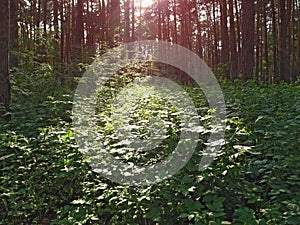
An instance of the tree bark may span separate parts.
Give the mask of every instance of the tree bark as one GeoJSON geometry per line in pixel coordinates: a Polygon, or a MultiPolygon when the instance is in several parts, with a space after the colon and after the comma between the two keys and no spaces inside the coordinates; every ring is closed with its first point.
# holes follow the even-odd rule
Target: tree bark
{"type": "MultiPolygon", "coordinates": [[[[229,37],[228,30],[227,11],[227,1],[225,0],[220,0],[221,21],[221,40],[222,46],[221,57],[221,61],[223,64],[227,64],[229,61],[229,37]]],[[[226,76],[229,80],[230,78],[230,72],[226,65],[225,69],[226,68],[224,72],[225,78],[226,76]]]]}
{"type": "Polygon", "coordinates": [[[265,75],[264,79],[266,83],[266,80],[269,84],[270,83],[269,68],[269,52],[268,35],[267,18],[267,1],[265,0],[263,0],[263,11],[264,35],[264,55],[266,64],[265,67],[265,75]]]}
{"type": "Polygon", "coordinates": [[[75,18],[76,24],[74,32],[74,48],[73,52],[74,54],[74,58],[82,59],[83,50],[84,34],[83,14],[83,0],[78,0],[76,10],[76,20],[75,18]]]}
{"type": "MultiPolygon", "coordinates": [[[[9,111],[10,93],[9,71],[9,54],[10,22],[10,1],[8,0],[2,0],[2,3],[0,9],[0,57],[1,55],[0,64],[0,106],[2,103],[5,109],[5,110],[9,111]]],[[[0,107],[0,116],[4,113],[0,107]]]]}
{"type": "Polygon", "coordinates": [[[17,53],[19,45],[18,42],[18,0],[10,0],[10,48],[11,52],[10,57],[10,66],[13,67],[17,67],[18,65],[18,57],[17,53]]]}
{"type": "Polygon", "coordinates": [[[231,67],[231,80],[233,81],[237,78],[238,64],[237,46],[236,41],[236,34],[234,17],[233,6],[233,0],[229,0],[228,2],[229,6],[230,27],[230,60],[232,64],[231,67]]]}
{"type": "Polygon", "coordinates": [[[242,0],[241,11],[242,9],[242,22],[241,26],[242,38],[241,61],[241,65],[240,68],[245,80],[249,80],[253,78],[254,58],[254,17],[255,13],[254,8],[254,0],[242,0]]]}
{"type": "Polygon", "coordinates": [[[134,2],[136,1],[132,0],[131,3],[131,40],[132,42],[136,40],[135,33],[135,6],[134,2]]]}
{"type": "Polygon", "coordinates": [[[275,4],[275,0],[271,0],[271,4],[272,18],[272,24],[273,42],[273,58],[272,56],[273,64],[273,74],[270,78],[270,82],[268,83],[272,83],[274,82],[274,78],[277,77],[278,65],[277,63],[278,53],[277,35],[276,18],[275,4]]]}
{"type": "Polygon", "coordinates": [[[297,48],[297,66],[298,74],[300,74],[300,37],[299,39],[300,35],[300,8],[298,8],[298,13],[297,11],[298,17],[298,25],[297,23],[298,29],[298,33],[297,37],[298,35],[297,48]]]}
{"type": "Polygon", "coordinates": [[[173,28],[173,41],[176,45],[178,42],[177,27],[177,4],[176,0],[174,0],[173,3],[173,16],[174,18],[173,25],[174,23],[173,28]]]}
{"type": "Polygon", "coordinates": [[[288,9],[287,4],[290,4],[285,0],[281,0],[279,1],[280,13],[280,17],[279,38],[279,52],[280,76],[280,80],[278,81],[283,81],[290,82],[290,76],[289,61],[290,63],[289,57],[289,53],[287,43],[287,38],[289,38],[287,33],[288,31],[289,24],[288,9]]]}
{"type": "Polygon", "coordinates": [[[115,43],[119,41],[118,37],[119,33],[120,17],[120,0],[112,0],[110,3],[110,21],[109,39],[109,43],[110,47],[113,47],[115,43]]]}
{"type": "Polygon", "coordinates": [[[124,14],[125,30],[124,39],[125,43],[131,42],[130,41],[130,0],[127,0],[124,4],[125,11],[124,14]]]}

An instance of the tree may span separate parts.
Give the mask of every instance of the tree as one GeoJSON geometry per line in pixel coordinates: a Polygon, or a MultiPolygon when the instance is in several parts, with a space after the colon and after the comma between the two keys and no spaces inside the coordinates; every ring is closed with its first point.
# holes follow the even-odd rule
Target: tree
{"type": "MultiPolygon", "coordinates": [[[[0,63],[0,104],[3,104],[6,110],[9,111],[10,93],[9,71],[9,52],[10,20],[10,1],[8,0],[2,0],[2,3],[0,9],[0,58],[1,56],[0,63]]],[[[3,113],[0,108],[0,114],[4,114],[3,113]]]]}
{"type": "Polygon", "coordinates": [[[238,67],[238,58],[237,51],[236,34],[235,25],[233,7],[233,0],[228,0],[229,7],[230,27],[230,60],[232,64],[231,67],[231,80],[232,80],[236,79],[237,75],[238,67]]]}
{"type": "Polygon", "coordinates": [[[267,16],[267,1],[265,0],[263,0],[263,14],[264,32],[264,50],[266,66],[265,77],[265,81],[268,81],[266,82],[271,83],[270,77],[269,74],[269,52],[268,37],[267,16]]]}
{"type": "Polygon", "coordinates": [[[300,37],[299,39],[300,35],[300,8],[298,8],[298,13],[297,11],[298,17],[298,24],[297,22],[298,34],[297,49],[297,71],[299,75],[300,71],[300,37]]]}
{"type": "Polygon", "coordinates": [[[124,4],[124,8],[125,12],[124,14],[125,30],[124,40],[127,44],[130,40],[130,0],[127,0],[124,4]]]}
{"type": "MultiPolygon", "coordinates": [[[[219,3],[220,3],[221,15],[221,38],[222,46],[221,57],[222,63],[228,63],[229,61],[229,38],[228,34],[227,9],[227,1],[225,0],[220,0],[219,3]]],[[[229,75],[227,74],[226,74],[227,76],[229,75]]]]}
{"type": "Polygon", "coordinates": [[[241,61],[241,67],[240,65],[241,71],[240,71],[244,76],[244,80],[249,80],[253,78],[254,58],[254,20],[255,12],[254,5],[255,7],[254,0],[241,0],[242,20],[241,26],[242,38],[241,61]]]}
{"type": "Polygon", "coordinates": [[[75,24],[76,22],[74,33],[73,35],[74,39],[73,38],[74,44],[74,50],[75,57],[78,57],[79,55],[79,59],[82,55],[84,38],[84,33],[83,14],[83,0],[78,0],[76,10],[76,17],[75,24]]]}
{"type": "Polygon", "coordinates": [[[18,57],[16,53],[16,52],[18,49],[18,4],[17,0],[10,0],[10,49],[12,53],[11,55],[10,53],[10,66],[13,67],[17,67],[18,65],[18,57]]]}
{"type": "Polygon", "coordinates": [[[289,50],[287,44],[287,39],[289,38],[287,33],[288,31],[290,17],[289,19],[290,11],[290,9],[289,4],[290,4],[290,0],[286,1],[287,0],[281,0],[279,1],[280,13],[279,34],[279,51],[280,77],[280,81],[282,80],[288,82],[290,81],[290,59],[289,50]]]}
{"type": "Polygon", "coordinates": [[[120,29],[120,0],[111,0],[110,3],[110,10],[109,25],[110,23],[109,32],[109,46],[112,47],[113,47],[115,43],[119,41],[120,29]]]}

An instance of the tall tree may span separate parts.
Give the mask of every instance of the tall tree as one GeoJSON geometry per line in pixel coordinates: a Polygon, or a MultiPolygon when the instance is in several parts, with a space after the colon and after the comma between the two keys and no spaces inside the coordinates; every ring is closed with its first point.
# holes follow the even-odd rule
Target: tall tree
{"type": "Polygon", "coordinates": [[[177,4],[176,0],[173,0],[173,19],[174,17],[173,21],[174,19],[173,24],[173,38],[172,36],[173,42],[177,44],[178,42],[177,26],[177,4]]]}
{"type": "Polygon", "coordinates": [[[234,17],[233,4],[233,0],[228,0],[229,7],[230,33],[230,60],[232,64],[231,67],[231,80],[233,80],[237,78],[238,64],[237,46],[236,39],[236,33],[234,17]]]}
{"type": "Polygon", "coordinates": [[[83,12],[83,6],[84,0],[79,0],[77,1],[76,14],[76,19],[75,23],[76,23],[73,36],[74,46],[74,56],[77,57],[79,56],[79,59],[82,55],[84,38],[84,31],[83,12]]]}
{"type": "Polygon", "coordinates": [[[110,16],[109,25],[110,23],[109,32],[109,43],[110,47],[113,47],[115,43],[119,41],[118,37],[120,30],[120,0],[111,0],[110,3],[110,16]]]}
{"type": "Polygon", "coordinates": [[[270,83],[274,81],[274,76],[278,75],[277,74],[278,65],[277,64],[278,54],[277,37],[276,14],[275,0],[271,0],[272,22],[272,29],[273,51],[273,58],[272,56],[273,64],[273,77],[271,79],[270,83]]]}
{"type": "Polygon", "coordinates": [[[132,0],[131,3],[131,41],[135,41],[136,40],[135,33],[135,6],[134,2],[136,1],[132,0]]]}
{"type": "MultiPolygon", "coordinates": [[[[3,105],[7,111],[9,110],[10,94],[9,70],[9,53],[10,21],[10,0],[4,0],[0,1],[2,2],[0,9],[0,63],[0,105],[3,104],[3,105]]],[[[3,113],[0,108],[0,114],[4,114],[3,113]]]]}
{"type": "Polygon", "coordinates": [[[249,80],[253,78],[254,58],[254,37],[255,39],[254,30],[254,21],[255,11],[254,6],[255,8],[254,0],[242,0],[241,4],[242,16],[241,28],[242,36],[242,40],[241,59],[240,64],[241,72],[244,76],[244,80],[249,80]]]}
{"type": "Polygon", "coordinates": [[[255,79],[258,80],[259,80],[260,67],[261,63],[260,64],[261,60],[260,56],[261,50],[261,39],[260,35],[261,27],[261,0],[257,0],[256,9],[256,31],[255,48],[255,79]]]}
{"type": "Polygon", "coordinates": [[[18,65],[18,57],[16,53],[18,49],[19,44],[18,43],[18,1],[16,0],[10,0],[10,48],[11,52],[10,57],[10,66],[15,67],[19,66],[18,65]]]}
{"type": "MultiPolygon", "coordinates": [[[[228,63],[229,61],[229,39],[228,30],[227,11],[227,1],[225,0],[220,0],[221,22],[221,40],[222,46],[221,57],[222,63],[228,63]]],[[[227,73],[226,75],[228,76],[229,74],[227,73]]]]}
{"type": "Polygon", "coordinates": [[[124,40],[127,44],[130,40],[130,0],[127,0],[124,4],[124,18],[125,16],[124,20],[125,24],[124,30],[125,28],[124,40]]]}
{"type": "Polygon", "coordinates": [[[59,37],[59,28],[58,17],[58,13],[59,7],[58,0],[53,0],[53,18],[54,32],[55,34],[54,35],[55,39],[58,39],[59,37]]]}
{"type": "Polygon", "coordinates": [[[157,3],[157,7],[158,23],[158,40],[161,40],[162,38],[162,29],[161,25],[162,21],[162,7],[161,0],[158,0],[157,3]]]}
{"type": "Polygon", "coordinates": [[[213,21],[213,38],[214,42],[213,47],[212,66],[217,67],[220,61],[219,51],[218,49],[219,35],[219,23],[217,19],[217,13],[218,13],[216,9],[216,4],[213,0],[212,4],[212,8],[213,12],[212,11],[213,21]]]}
{"type": "Polygon", "coordinates": [[[297,71],[299,75],[300,72],[300,37],[299,39],[300,35],[300,5],[297,12],[298,16],[298,21],[297,25],[298,33],[297,50],[297,71]]]}
{"type": "Polygon", "coordinates": [[[288,5],[290,4],[290,0],[286,1],[287,0],[280,0],[279,3],[280,14],[279,31],[279,54],[280,74],[280,81],[284,81],[289,82],[290,80],[290,59],[289,51],[287,43],[288,35],[289,19],[289,9],[288,5]]]}
{"type": "Polygon", "coordinates": [[[265,82],[266,80],[269,84],[271,82],[269,74],[269,46],[268,35],[268,31],[267,22],[268,24],[267,17],[267,0],[263,0],[263,14],[264,38],[264,47],[265,63],[266,63],[265,68],[265,82]]]}

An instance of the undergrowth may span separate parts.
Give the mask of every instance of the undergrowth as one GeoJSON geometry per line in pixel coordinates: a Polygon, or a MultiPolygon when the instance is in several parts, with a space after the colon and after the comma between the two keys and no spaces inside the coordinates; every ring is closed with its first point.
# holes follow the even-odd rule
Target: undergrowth
{"type": "MultiPolygon", "coordinates": [[[[225,141],[216,159],[206,170],[199,172],[198,165],[201,159],[201,150],[205,146],[210,129],[209,124],[210,115],[204,96],[199,88],[191,87],[184,88],[192,97],[207,130],[200,138],[196,151],[188,163],[174,176],[159,183],[139,188],[114,183],[93,172],[79,151],[74,136],[72,125],[72,104],[74,91],[62,85],[58,80],[52,67],[44,67],[29,75],[17,70],[13,76],[13,95],[11,108],[12,120],[8,122],[4,120],[0,120],[0,174],[1,178],[0,191],[0,224],[41,224],[41,220],[49,220],[53,224],[201,224],[300,224],[300,158],[299,154],[300,138],[300,87],[293,84],[264,85],[251,82],[246,83],[238,81],[233,84],[222,81],[221,85],[225,96],[227,112],[225,141]]],[[[162,106],[162,115],[176,123],[176,118],[169,115],[167,105],[150,104],[149,110],[162,106]]],[[[105,116],[111,115],[103,109],[98,112],[105,116]]],[[[176,134],[176,126],[172,126],[170,132],[176,134]]],[[[99,101],[109,102],[109,95],[99,101]]],[[[145,154],[144,159],[153,155],[145,154]]],[[[138,118],[146,115],[139,114],[138,118]]]]}

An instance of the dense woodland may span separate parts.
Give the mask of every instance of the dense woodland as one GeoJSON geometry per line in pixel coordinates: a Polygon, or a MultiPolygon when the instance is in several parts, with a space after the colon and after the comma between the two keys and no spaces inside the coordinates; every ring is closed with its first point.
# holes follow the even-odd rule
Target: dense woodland
{"type": "Polygon", "coordinates": [[[300,66],[300,1],[294,0],[1,0],[0,21],[0,224],[7,225],[48,224],[125,224],[180,224],[184,225],[229,224],[254,225],[300,224],[300,160],[299,156],[300,136],[300,90],[299,86],[300,66]],[[114,135],[113,123],[109,118],[113,113],[113,99],[120,90],[137,77],[153,75],[172,77],[179,83],[193,100],[198,112],[202,128],[196,150],[190,161],[175,175],[161,182],[143,187],[135,187],[115,183],[94,172],[79,151],[74,134],[72,110],[74,92],[81,77],[92,62],[113,47],[140,40],[159,40],[176,43],[196,53],[214,72],[224,93],[227,111],[225,136],[220,151],[211,165],[203,171],[198,170],[203,148],[208,145],[208,136],[215,131],[212,123],[214,110],[210,109],[202,91],[185,73],[174,68],[163,72],[161,65],[145,63],[129,66],[116,74],[99,90],[100,96],[97,103],[99,131],[112,154],[127,163],[148,164],[158,162],[168,156],[178,141],[180,134],[176,109],[172,108],[165,99],[149,98],[142,99],[134,108],[134,117],[127,119],[141,130],[131,132],[138,137],[144,137],[151,115],[159,115],[166,125],[168,132],[162,145],[148,153],[142,149],[134,153],[124,147],[114,135]]]}

